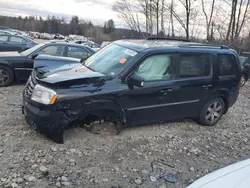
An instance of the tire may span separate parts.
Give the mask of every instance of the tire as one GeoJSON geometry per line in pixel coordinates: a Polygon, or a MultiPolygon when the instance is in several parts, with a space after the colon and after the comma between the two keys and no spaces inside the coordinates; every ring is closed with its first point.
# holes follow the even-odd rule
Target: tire
{"type": "Polygon", "coordinates": [[[221,98],[214,98],[216,99],[209,100],[204,106],[200,114],[200,121],[199,121],[202,125],[209,126],[213,126],[218,123],[218,122],[221,118],[223,115],[225,111],[225,103],[223,99],[221,98]]]}
{"type": "Polygon", "coordinates": [[[12,70],[10,68],[3,66],[0,65],[0,87],[8,86],[12,84],[14,80],[14,74],[12,70]]]}
{"type": "Polygon", "coordinates": [[[242,74],[241,83],[241,85],[239,86],[243,87],[245,85],[247,78],[245,74],[242,74]]]}

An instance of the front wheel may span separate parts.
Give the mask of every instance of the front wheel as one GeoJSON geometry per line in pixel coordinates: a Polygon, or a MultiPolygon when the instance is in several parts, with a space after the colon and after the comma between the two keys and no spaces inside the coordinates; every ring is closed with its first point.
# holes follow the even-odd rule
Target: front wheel
{"type": "Polygon", "coordinates": [[[8,67],[2,66],[0,64],[0,87],[7,86],[11,85],[13,83],[14,79],[14,74],[8,67]]]}
{"type": "Polygon", "coordinates": [[[218,98],[214,98],[216,99],[209,100],[204,106],[200,114],[200,122],[202,125],[211,126],[215,125],[221,118],[222,117],[225,110],[225,104],[223,100],[224,99],[218,98]]]}

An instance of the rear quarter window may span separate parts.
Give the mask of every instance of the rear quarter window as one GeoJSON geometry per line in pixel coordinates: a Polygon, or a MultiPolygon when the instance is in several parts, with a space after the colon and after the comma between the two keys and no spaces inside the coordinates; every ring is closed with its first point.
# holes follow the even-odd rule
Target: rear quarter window
{"type": "Polygon", "coordinates": [[[235,75],[237,70],[237,62],[235,56],[231,54],[220,54],[218,55],[219,67],[219,75],[222,76],[226,76],[235,75]]]}
{"type": "Polygon", "coordinates": [[[210,54],[194,54],[190,53],[192,54],[180,54],[180,68],[179,77],[181,78],[185,78],[202,77],[211,76],[212,72],[212,67],[210,59],[210,54]]]}

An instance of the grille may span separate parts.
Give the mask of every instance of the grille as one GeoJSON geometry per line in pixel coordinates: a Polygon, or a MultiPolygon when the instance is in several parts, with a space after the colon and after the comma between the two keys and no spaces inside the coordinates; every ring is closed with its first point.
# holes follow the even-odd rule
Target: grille
{"type": "Polygon", "coordinates": [[[31,77],[27,84],[24,93],[25,91],[25,95],[27,98],[31,98],[32,93],[36,84],[37,84],[35,76],[35,72],[33,71],[31,75],[31,77]]]}

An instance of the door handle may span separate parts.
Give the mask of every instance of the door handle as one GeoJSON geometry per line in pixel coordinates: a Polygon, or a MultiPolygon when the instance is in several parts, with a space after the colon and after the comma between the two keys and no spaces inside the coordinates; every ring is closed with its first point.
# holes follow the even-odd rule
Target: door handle
{"type": "Polygon", "coordinates": [[[211,84],[207,85],[203,85],[202,87],[208,89],[209,87],[213,87],[212,86],[211,84]]]}
{"type": "Polygon", "coordinates": [[[169,89],[163,89],[159,91],[162,93],[167,94],[168,92],[172,92],[174,90],[171,88],[167,88],[169,89]]]}
{"type": "Polygon", "coordinates": [[[9,44],[7,42],[3,42],[3,44],[9,44]]]}

